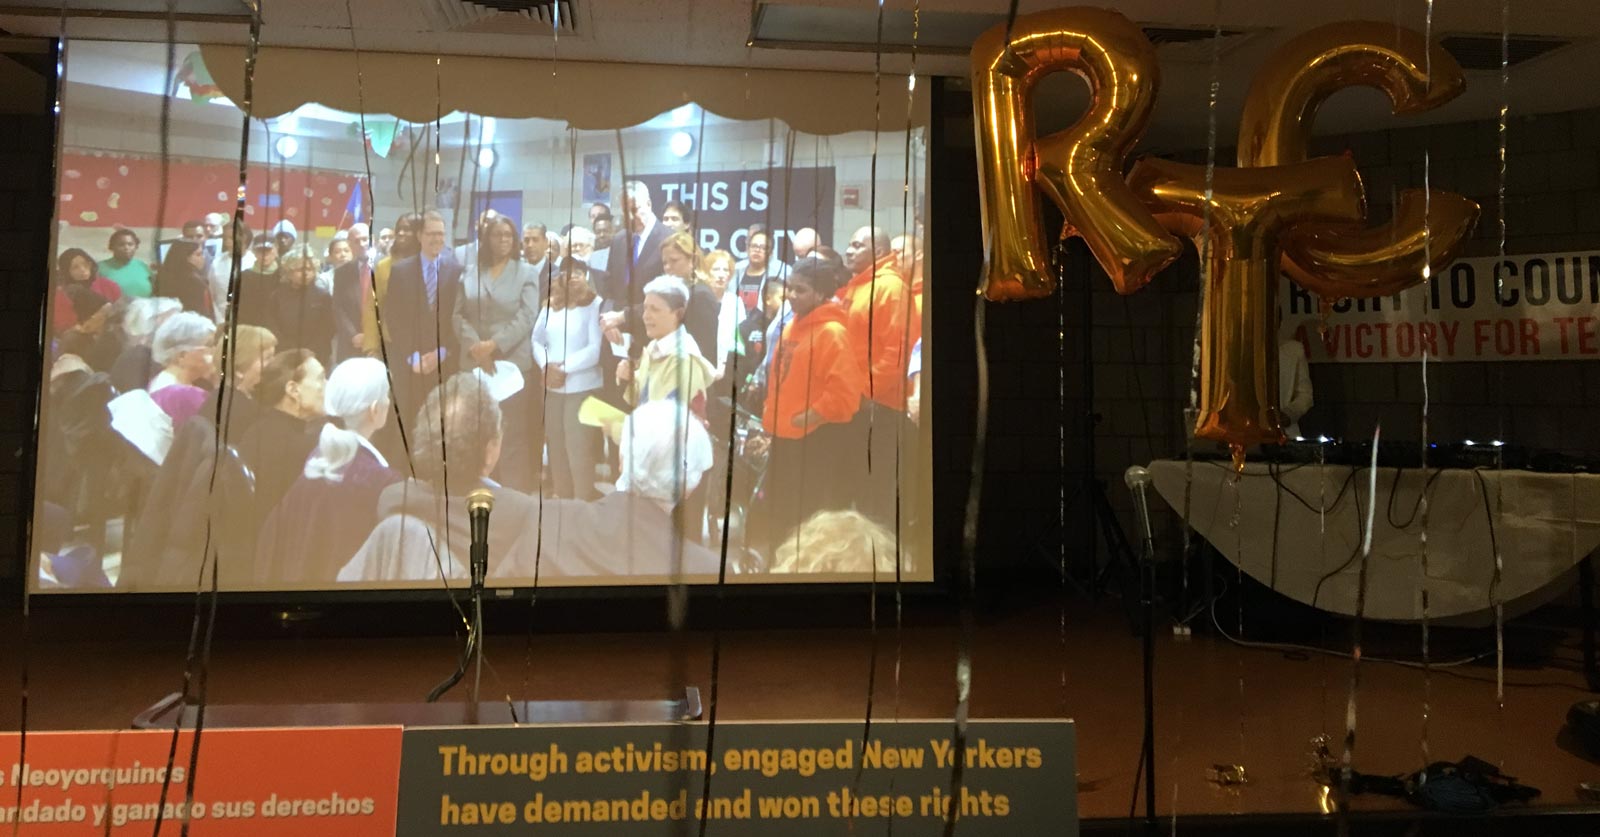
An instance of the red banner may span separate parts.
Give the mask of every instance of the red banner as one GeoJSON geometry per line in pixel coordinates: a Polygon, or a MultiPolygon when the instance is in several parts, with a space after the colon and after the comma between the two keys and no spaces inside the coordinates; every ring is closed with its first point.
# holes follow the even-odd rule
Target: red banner
{"type": "Polygon", "coordinates": [[[170,774],[167,762],[173,736],[168,731],[40,732],[27,735],[25,760],[19,753],[20,734],[0,734],[0,833],[34,837],[104,837],[108,835],[150,836],[158,814],[163,819],[160,835],[178,835],[186,817],[193,837],[297,837],[308,834],[337,834],[343,837],[390,837],[394,834],[402,730],[398,727],[206,731],[202,734],[192,803],[186,803],[192,736],[186,732],[179,736],[170,774]]]}
{"type": "MultiPolygon", "coordinates": [[[[102,228],[117,227],[149,228],[156,227],[161,178],[160,158],[108,153],[65,152],[61,162],[60,219],[69,226],[102,228]]],[[[249,225],[259,232],[286,218],[300,231],[320,227],[345,228],[358,220],[360,175],[299,168],[252,165],[248,171],[246,212],[249,225]]],[[[176,231],[185,221],[198,220],[210,212],[233,213],[238,177],[238,162],[172,159],[169,163],[167,205],[162,227],[176,231]]]]}

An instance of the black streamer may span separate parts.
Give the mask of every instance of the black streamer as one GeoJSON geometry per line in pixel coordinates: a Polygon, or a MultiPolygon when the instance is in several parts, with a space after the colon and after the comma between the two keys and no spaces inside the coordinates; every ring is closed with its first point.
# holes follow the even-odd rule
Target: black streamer
{"type": "MultiPolygon", "coordinates": [[[[198,697],[185,788],[185,807],[192,803],[208,694],[209,666],[218,600],[217,565],[221,558],[212,546],[212,517],[208,510],[201,562],[196,581],[195,604],[181,689],[159,798],[165,803],[171,784],[171,773],[177,757],[177,749],[190,694],[198,697]],[[205,578],[208,562],[211,570],[211,583],[207,592],[205,578]]],[[[219,364],[222,384],[214,415],[214,445],[207,492],[209,504],[215,497],[216,482],[227,441],[234,389],[231,385],[234,361],[232,348],[236,338],[242,252],[235,232],[244,224],[255,72],[260,43],[261,11],[259,2],[252,5],[245,68],[238,184],[231,230],[227,234],[234,236],[230,272],[225,335],[219,364]]],[[[158,809],[151,834],[160,834],[165,805],[158,809]]],[[[185,816],[179,833],[188,837],[190,820],[185,816]]]]}
{"type": "MultiPolygon", "coordinates": [[[[867,358],[872,358],[875,333],[876,293],[879,254],[876,246],[880,236],[876,222],[877,175],[881,126],[884,0],[878,0],[874,50],[874,124],[870,159],[868,246],[870,257],[869,298],[875,302],[868,306],[867,358]]],[[[870,640],[865,715],[862,732],[862,749],[866,748],[870,739],[874,707],[879,650],[879,633],[877,607],[878,577],[876,546],[874,541],[872,548],[869,590],[869,632],[870,640]]],[[[876,419],[875,394],[876,382],[870,367],[866,370],[868,422],[866,444],[867,483],[869,490],[875,487],[871,478],[874,466],[873,449],[876,419]]],[[[857,768],[853,790],[858,793],[865,766],[864,760],[857,768]]],[[[896,540],[898,545],[898,490],[897,486],[896,540]]],[[[852,813],[849,824],[853,827],[855,817],[852,813]]]]}
{"type": "Polygon", "coordinates": [[[954,721],[952,752],[956,754],[951,775],[950,808],[946,816],[944,837],[953,837],[960,811],[959,800],[963,781],[972,678],[972,648],[975,625],[974,597],[976,590],[976,557],[988,420],[989,376],[986,346],[986,301],[981,294],[976,296],[974,304],[974,334],[977,364],[975,433],[971,469],[971,481],[964,518],[961,564],[957,581],[960,616],[956,681],[958,697],[954,721]]]}
{"type": "MultiPolygon", "coordinates": [[[[976,556],[988,420],[989,376],[986,343],[986,301],[980,293],[974,301],[974,334],[976,361],[976,392],[977,398],[970,487],[964,517],[961,563],[957,581],[960,615],[956,680],[958,698],[954,721],[952,752],[956,754],[951,774],[951,806],[946,816],[944,837],[954,837],[959,814],[959,799],[963,779],[972,679],[972,648],[975,625],[974,598],[976,587],[976,556]]],[[[1018,8],[1018,0],[1010,0],[1006,25],[1006,43],[1009,50],[1018,8]]],[[[992,242],[985,242],[985,252],[990,251],[992,242]]]]}
{"type": "MultiPolygon", "coordinates": [[[[387,344],[382,313],[382,303],[376,284],[376,263],[368,266],[367,276],[368,290],[371,295],[380,357],[383,362],[391,395],[391,408],[405,456],[409,476],[415,480],[416,474],[411,442],[406,430],[406,419],[397,400],[392,397],[395,381],[387,344]]],[[[364,76],[361,65],[361,52],[357,44],[351,0],[344,0],[356,70],[358,118],[361,132],[361,143],[367,186],[365,197],[369,228],[375,224],[375,189],[371,166],[364,98],[364,76]]],[[[427,529],[429,545],[446,596],[463,625],[470,627],[470,621],[452,588],[432,531],[427,529]]],[[[408,158],[397,180],[397,194],[403,202],[405,196],[398,188],[417,146],[413,141],[408,158]]],[[[408,124],[407,135],[409,141],[411,131],[408,124]]]]}
{"type": "MultiPolygon", "coordinates": [[[[705,837],[708,828],[711,805],[711,768],[715,751],[714,746],[720,687],[720,672],[722,645],[722,619],[728,561],[729,529],[728,525],[733,471],[734,431],[737,419],[738,390],[735,382],[732,395],[729,424],[728,453],[725,481],[723,523],[721,527],[719,566],[712,619],[712,645],[710,668],[709,698],[707,708],[706,768],[702,777],[702,805],[698,828],[700,837],[705,837]]],[[[704,134],[706,111],[702,105],[696,144],[696,195],[700,197],[703,178],[704,134]]],[[[694,270],[699,271],[699,235],[694,235],[696,253],[694,270]]],[[[693,231],[698,232],[699,214],[696,210],[693,231]]],[[[769,232],[769,247],[777,257],[769,232]]],[[[697,528],[703,528],[704,519],[696,521],[697,528]]],[[[686,627],[681,623],[677,628],[681,633],[686,627]]],[[[681,463],[686,460],[681,454],[677,459],[681,463]]]]}

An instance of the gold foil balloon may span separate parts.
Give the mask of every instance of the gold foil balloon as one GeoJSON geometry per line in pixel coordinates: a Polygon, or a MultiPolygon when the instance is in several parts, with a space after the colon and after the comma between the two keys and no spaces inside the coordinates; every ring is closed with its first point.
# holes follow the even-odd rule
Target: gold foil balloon
{"type": "Polygon", "coordinates": [[[1279,413],[1277,317],[1278,271],[1281,239],[1304,225],[1353,225],[1364,217],[1363,188],[1354,163],[1340,156],[1287,165],[1261,168],[1215,169],[1209,184],[1205,168],[1148,157],[1137,163],[1127,181],[1167,228],[1194,239],[1202,254],[1205,288],[1201,327],[1201,357],[1196,437],[1228,443],[1238,464],[1242,464],[1243,448],[1253,444],[1278,444],[1284,440],[1279,413]]]}
{"type": "Polygon", "coordinates": [[[1478,221],[1479,205],[1456,194],[1433,190],[1408,189],[1401,193],[1391,222],[1375,227],[1310,227],[1296,230],[1284,243],[1284,268],[1297,283],[1330,302],[1343,298],[1364,298],[1393,295],[1416,284],[1453,261],[1478,221]]]}
{"type": "MultiPolygon", "coordinates": [[[[1447,51],[1415,31],[1380,22],[1358,21],[1323,25],[1291,40],[1275,52],[1253,79],[1240,122],[1238,164],[1242,167],[1274,166],[1304,161],[1318,108],[1331,94],[1350,86],[1373,86],[1388,95],[1395,114],[1429,111],[1461,94],[1465,84],[1461,67],[1447,51]]],[[[1284,240],[1283,267],[1296,282],[1325,298],[1387,296],[1414,285],[1452,261],[1477,221],[1479,206],[1462,196],[1440,190],[1407,190],[1401,195],[1391,222],[1371,229],[1301,226],[1284,240]]]]}
{"type": "Polygon", "coordinates": [[[1115,11],[1078,7],[1017,16],[1007,44],[1005,25],[995,26],[978,39],[971,53],[985,253],[983,294],[995,301],[1047,298],[1055,288],[1047,254],[1056,237],[1045,235],[1034,185],[1041,187],[1062,210],[1071,229],[1084,240],[1119,292],[1131,294],[1180,254],[1180,244],[1161,227],[1121,178],[1124,161],[1144,130],[1158,88],[1159,70],[1155,50],[1139,28],[1115,11]],[[1041,138],[1036,136],[1031,107],[1034,86],[1045,74],[1068,69],[1083,78],[1090,88],[1092,103],[1088,112],[1069,129],[1041,138]]]}

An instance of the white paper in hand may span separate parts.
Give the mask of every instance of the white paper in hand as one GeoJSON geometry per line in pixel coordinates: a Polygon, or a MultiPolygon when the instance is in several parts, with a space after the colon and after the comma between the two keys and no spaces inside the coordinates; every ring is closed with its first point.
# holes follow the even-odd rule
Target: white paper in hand
{"type": "Polygon", "coordinates": [[[521,391],[525,385],[524,377],[518,368],[511,362],[502,360],[495,362],[494,373],[487,373],[480,367],[474,368],[473,373],[487,388],[489,393],[497,402],[501,402],[521,391]]]}
{"type": "Polygon", "coordinates": [[[163,463],[172,443],[174,430],[170,416],[157,405],[145,390],[132,390],[111,400],[107,405],[112,417],[111,427],[158,465],[163,463]]]}

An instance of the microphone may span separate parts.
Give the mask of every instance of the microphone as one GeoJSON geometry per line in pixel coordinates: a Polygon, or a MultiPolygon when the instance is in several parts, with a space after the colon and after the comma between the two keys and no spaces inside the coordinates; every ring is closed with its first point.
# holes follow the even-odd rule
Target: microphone
{"type": "Polygon", "coordinates": [[[1147,468],[1136,465],[1127,469],[1124,476],[1125,484],[1133,495],[1138,521],[1146,547],[1150,548],[1153,544],[1153,534],[1147,494],[1147,489],[1153,479],[1147,468]]]}
{"type": "Polygon", "coordinates": [[[482,589],[487,573],[487,550],[489,517],[494,501],[493,492],[488,487],[481,487],[469,493],[467,499],[471,531],[470,559],[472,584],[475,589],[482,589]]]}

